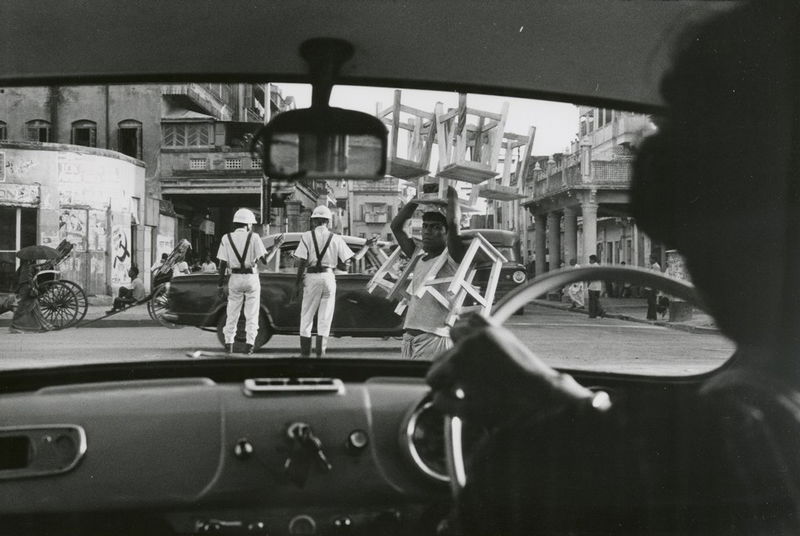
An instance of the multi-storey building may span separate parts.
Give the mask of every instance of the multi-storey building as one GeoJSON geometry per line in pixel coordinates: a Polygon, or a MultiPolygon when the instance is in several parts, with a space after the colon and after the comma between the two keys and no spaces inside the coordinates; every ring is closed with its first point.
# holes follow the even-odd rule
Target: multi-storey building
{"type": "Polygon", "coordinates": [[[590,254],[597,254],[602,263],[645,266],[651,253],[663,261],[666,251],[639,230],[629,211],[633,151],[632,147],[654,127],[646,115],[598,108],[579,107],[580,122],[579,127],[580,141],[573,141],[566,153],[558,153],[547,158],[533,157],[529,163],[526,178],[526,200],[521,204],[529,211],[525,240],[529,261],[534,261],[537,275],[575,260],[586,265],[590,254]]]}
{"type": "MultiPolygon", "coordinates": [[[[0,88],[0,292],[11,287],[16,261],[14,253],[23,246],[39,243],[54,246],[65,237],[75,245],[72,256],[62,268],[91,294],[107,294],[128,281],[127,270],[133,263],[145,269],[183,237],[191,240],[195,257],[212,252],[222,233],[229,229],[232,211],[243,205],[259,211],[262,199],[261,161],[249,153],[249,139],[269,115],[294,106],[273,86],[268,92],[263,85],[203,84],[192,83],[172,85],[103,85],[0,88]]],[[[276,188],[274,219],[278,226],[302,225],[305,204],[311,208],[318,202],[320,185],[302,184],[296,188],[276,188]]]]}
{"type": "Polygon", "coordinates": [[[369,238],[376,235],[382,240],[394,241],[389,225],[400,207],[401,195],[400,179],[390,177],[376,181],[355,181],[348,183],[348,198],[347,203],[349,219],[348,226],[351,235],[369,238]]]}

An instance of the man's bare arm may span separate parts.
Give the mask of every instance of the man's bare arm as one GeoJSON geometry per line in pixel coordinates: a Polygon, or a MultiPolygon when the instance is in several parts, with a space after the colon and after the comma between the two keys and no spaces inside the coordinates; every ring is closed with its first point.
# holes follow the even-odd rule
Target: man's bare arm
{"type": "Polygon", "coordinates": [[[401,209],[391,223],[390,227],[403,253],[410,258],[414,253],[416,246],[412,238],[407,235],[404,229],[406,223],[412,216],[418,205],[417,201],[411,200],[401,209]]]}
{"type": "Polygon", "coordinates": [[[458,194],[454,187],[449,186],[447,196],[448,200],[447,209],[447,226],[448,230],[447,237],[447,246],[449,255],[457,262],[461,262],[466,252],[466,248],[463,243],[460,236],[458,194]]]}

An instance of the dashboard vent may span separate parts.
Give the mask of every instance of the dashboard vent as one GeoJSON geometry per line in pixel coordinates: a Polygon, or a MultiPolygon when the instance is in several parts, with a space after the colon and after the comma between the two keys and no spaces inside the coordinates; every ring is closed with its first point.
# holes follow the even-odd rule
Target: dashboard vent
{"type": "Polygon", "coordinates": [[[344,394],[345,391],[343,381],[333,378],[253,378],[244,381],[244,392],[249,396],[277,393],[294,393],[299,392],[344,394]]]}

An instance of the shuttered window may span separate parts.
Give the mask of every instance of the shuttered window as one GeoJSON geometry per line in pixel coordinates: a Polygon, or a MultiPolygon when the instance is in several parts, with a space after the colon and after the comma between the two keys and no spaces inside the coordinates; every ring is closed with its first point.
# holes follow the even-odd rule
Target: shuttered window
{"type": "Polygon", "coordinates": [[[185,124],[175,123],[173,124],[164,124],[162,128],[163,143],[165,147],[205,147],[213,145],[213,125],[209,123],[191,123],[185,124]]]}

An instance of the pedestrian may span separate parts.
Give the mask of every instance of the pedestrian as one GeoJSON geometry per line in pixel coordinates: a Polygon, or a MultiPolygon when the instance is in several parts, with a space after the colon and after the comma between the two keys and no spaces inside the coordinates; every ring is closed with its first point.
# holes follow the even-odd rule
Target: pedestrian
{"type": "MultiPolygon", "coordinates": [[[[602,282],[599,280],[595,280],[588,283],[588,310],[589,318],[595,318],[598,316],[605,316],[605,312],[601,306],[600,301],[600,297],[602,290],[602,282]]],[[[589,256],[589,262],[590,266],[599,266],[598,258],[595,254],[589,256]]]]}
{"type": "Polygon", "coordinates": [[[257,269],[258,260],[265,261],[267,253],[260,237],[252,231],[252,225],[256,223],[256,218],[252,211],[241,207],[234,215],[233,220],[235,230],[222,237],[217,255],[219,262],[218,293],[221,298],[224,294],[224,284],[226,275],[230,272],[228,283],[228,296],[226,312],[227,317],[223,331],[227,353],[233,353],[240,313],[244,311],[246,330],[246,346],[245,353],[252,354],[258,330],[258,323],[260,304],[260,281],[257,269]]]}
{"type": "Polygon", "coordinates": [[[182,259],[175,263],[173,267],[172,273],[173,277],[184,275],[190,275],[189,263],[182,259]]]}
{"type": "MultiPolygon", "coordinates": [[[[631,284],[628,280],[624,280],[626,281],[622,285],[622,289],[620,297],[623,298],[630,298],[632,293],[631,284]]],[[[621,261],[621,266],[625,267],[627,266],[625,261],[621,261]]]]}
{"type": "Polygon", "coordinates": [[[22,259],[17,272],[16,301],[13,307],[13,316],[10,328],[11,333],[46,331],[53,328],[46,319],[42,316],[37,299],[38,293],[34,280],[36,272],[36,262],[32,260],[22,259]]]}
{"type": "Polygon", "coordinates": [[[205,260],[201,266],[201,273],[216,273],[218,269],[217,265],[212,261],[210,253],[206,253],[205,260]]]}
{"type": "MultiPolygon", "coordinates": [[[[571,302],[570,309],[585,308],[584,293],[584,286],[582,282],[574,282],[567,287],[567,293],[571,302]]],[[[570,261],[570,265],[573,269],[581,267],[573,257],[570,261]]]]}
{"type": "Polygon", "coordinates": [[[327,228],[333,216],[327,206],[321,205],[315,208],[311,216],[312,230],[303,233],[294,254],[299,261],[295,291],[295,300],[302,294],[302,301],[300,325],[300,334],[301,357],[309,357],[311,352],[311,339],[314,316],[317,315],[317,330],[318,342],[316,352],[318,357],[326,356],[327,344],[336,303],[336,281],[334,272],[340,262],[347,264],[354,255],[342,237],[327,228]]]}
{"type": "Polygon", "coordinates": [[[146,297],[146,293],[142,279],[139,276],[139,269],[135,266],[131,266],[128,272],[131,282],[131,287],[120,286],[118,293],[118,297],[114,299],[111,310],[106,311],[106,314],[114,313],[130,305],[143,301],[146,297]]]}
{"type": "MultiPolygon", "coordinates": [[[[647,287],[645,290],[646,291],[647,307],[647,320],[657,320],[658,302],[658,292],[656,289],[647,287]]],[[[649,269],[661,272],[661,268],[656,256],[651,255],[649,269]]]]}
{"type": "Polygon", "coordinates": [[[449,187],[446,216],[436,209],[424,212],[422,220],[422,234],[421,251],[412,238],[407,235],[404,229],[406,223],[413,215],[419,203],[413,200],[408,202],[399,212],[391,224],[391,229],[403,253],[410,259],[422,254],[416,265],[408,289],[410,297],[405,316],[401,357],[412,359],[432,359],[452,347],[449,330],[446,320],[451,311],[427,292],[418,297],[417,292],[431,277],[445,278],[453,276],[466,251],[459,235],[458,219],[457,215],[458,197],[455,188],[449,187]],[[438,274],[429,273],[442,254],[448,257],[438,274]]]}

